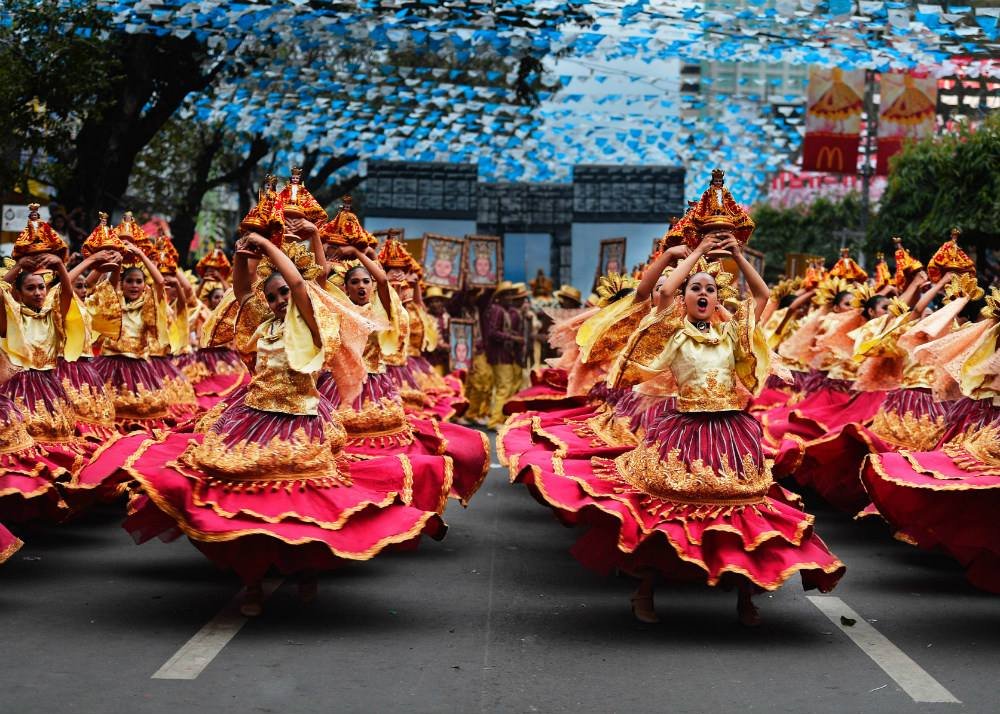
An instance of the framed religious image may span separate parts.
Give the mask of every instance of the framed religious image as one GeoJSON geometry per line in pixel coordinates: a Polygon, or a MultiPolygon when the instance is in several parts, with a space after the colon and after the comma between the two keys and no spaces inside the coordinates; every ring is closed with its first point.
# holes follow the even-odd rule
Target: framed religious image
{"type": "Polygon", "coordinates": [[[488,287],[495,287],[503,278],[503,252],[501,240],[496,236],[468,235],[466,251],[465,288],[488,287]]]}
{"type": "Polygon", "coordinates": [[[449,343],[450,371],[469,370],[473,359],[474,337],[474,320],[452,319],[449,324],[449,343]]]}
{"type": "Polygon", "coordinates": [[[622,274],[628,270],[625,264],[626,250],[626,237],[601,240],[598,264],[592,289],[596,289],[597,284],[601,276],[613,273],[622,274]]]}
{"type": "Polygon", "coordinates": [[[424,269],[424,281],[427,285],[431,285],[453,290],[461,289],[462,283],[465,249],[466,244],[464,239],[427,233],[423,238],[423,246],[421,263],[424,269]]]}

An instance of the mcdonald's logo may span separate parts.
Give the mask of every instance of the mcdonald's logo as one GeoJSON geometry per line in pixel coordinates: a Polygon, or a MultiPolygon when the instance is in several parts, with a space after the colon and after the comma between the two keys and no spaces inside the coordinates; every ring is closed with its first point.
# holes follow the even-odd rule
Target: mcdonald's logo
{"type": "Polygon", "coordinates": [[[844,159],[841,147],[822,146],[818,152],[816,162],[816,169],[822,171],[826,170],[835,171],[843,171],[844,165],[844,159]]]}

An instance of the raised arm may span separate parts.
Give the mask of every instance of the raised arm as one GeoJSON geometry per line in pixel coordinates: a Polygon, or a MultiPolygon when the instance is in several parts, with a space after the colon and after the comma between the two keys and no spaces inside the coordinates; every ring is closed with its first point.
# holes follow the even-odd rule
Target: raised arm
{"type": "Polygon", "coordinates": [[[250,249],[247,238],[242,238],[237,244],[233,260],[233,288],[235,297],[238,303],[243,304],[251,295],[252,289],[250,259],[255,256],[250,249]]]}
{"type": "Polygon", "coordinates": [[[757,320],[759,320],[767,303],[770,291],[766,283],[745,256],[742,249],[742,245],[736,240],[735,236],[730,235],[721,242],[721,248],[731,253],[738,267],[743,274],[756,304],[755,312],[757,320]]]}
{"type": "Polygon", "coordinates": [[[635,297],[636,301],[640,302],[650,299],[656,284],[666,267],[690,255],[690,250],[685,244],[671,248],[661,253],[645,270],[636,289],[635,297]]]}
{"type": "Polygon", "coordinates": [[[302,217],[296,217],[287,223],[287,230],[295,236],[297,240],[308,241],[316,263],[322,269],[316,279],[321,283],[326,280],[329,272],[329,267],[320,233],[315,224],[302,217]]]}
{"type": "Polygon", "coordinates": [[[943,277],[922,295],[913,308],[914,315],[918,319],[931,302],[947,284],[949,284],[954,276],[954,273],[946,272],[943,277]]]}
{"type": "MultiPolygon", "coordinates": [[[[668,277],[661,288],[662,294],[671,296],[679,290],[699,261],[708,251],[719,247],[717,240],[706,237],[682,260],[678,264],[668,277]]],[[[658,311],[662,311],[669,307],[669,303],[661,301],[658,311]]],[[[662,264],[666,267],[666,261],[662,264]]],[[[655,264],[651,269],[656,268],[655,264]]]]}
{"type": "Polygon", "coordinates": [[[151,279],[154,290],[159,300],[165,300],[165,282],[162,275],[153,261],[141,251],[138,247],[131,243],[126,243],[126,247],[130,254],[138,258],[142,263],[151,279]]]}
{"type": "Polygon", "coordinates": [[[60,313],[63,318],[67,315],[72,304],[74,294],[72,288],[72,282],[64,262],[57,256],[53,254],[46,254],[41,262],[42,266],[53,271],[59,281],[61,287],[60,294],[60,302],[59,307],[60,313]]]}
{"type": "Polygon", "coordinates": [[[283,277],[290,291],[291,298],[310,331],[315,346],[320,347],[322,343],[319,328],[314,315],[305,280],[293,262],[276,246],[270,241],[256,233],[251,233],[246,239],[248,245],[260,251],[283,277]]]}

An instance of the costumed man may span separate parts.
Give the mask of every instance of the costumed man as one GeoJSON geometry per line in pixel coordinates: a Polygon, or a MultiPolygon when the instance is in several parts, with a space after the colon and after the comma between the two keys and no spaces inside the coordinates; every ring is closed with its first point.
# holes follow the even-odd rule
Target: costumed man
{"type": "Polygon", "coordinates": [[[493,372],[487,356],[486,345],[484,337],[488,309],[492,295],[492,289],[473,289],[458,294],[452,305],[456,312],[452,317],[471,320],[473,324],[473,358],[465,380],[464,389],[469,406],[461,423],[486,426],[489,415],[493,388],[493,372]]]}
{"type": "Polygon", "coordinates": [[[493,299],[487,311],[484,332],[486,352],[493,376],[493,398],[488,426],[495,429],[504,423],[503,404],[521,388],[523,377],[524,351],[526,342],[522,309],[528,295],[525,284],[503,281],[498,286],[493,299]]]}

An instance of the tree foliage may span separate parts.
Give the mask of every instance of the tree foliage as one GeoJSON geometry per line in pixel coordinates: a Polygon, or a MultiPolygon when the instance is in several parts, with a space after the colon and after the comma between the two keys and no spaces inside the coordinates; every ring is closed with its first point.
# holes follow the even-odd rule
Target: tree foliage
{"type": "Polygon", "coordinates": [[[751,213],[757,225],[750,246],[765,253],[765,278],[773,282],[784,270],[786,253],[800,253],[824,256],[830,266],[837,257],[842,243],[855,248],[852,239],[856,236],[861,214],[861,197],[852,193],[841,199],[818,198],[814,202],[788,208],[779,208],[764,204],[756,206],[751,213]]]}
{"type": "Polygon", "coordinates": [[[996,248],[1000,243],[1000,114],[995,113],[978,126],[963,125],[955,133],[906,144],[900,154],[894,158],[887,188],[869,235],[869,245],[888,250],[891,235],[903,235],[909,249],[926,260],[947,237],[950,229],[957,226],[963,230],[961,242],[965,247],[977,247],[980,261],[986,258],[984,248],[996,248]]]}

